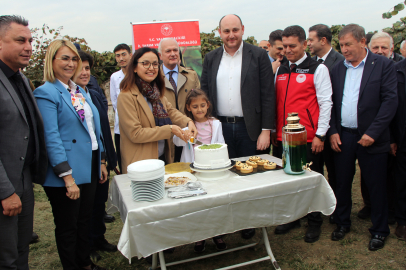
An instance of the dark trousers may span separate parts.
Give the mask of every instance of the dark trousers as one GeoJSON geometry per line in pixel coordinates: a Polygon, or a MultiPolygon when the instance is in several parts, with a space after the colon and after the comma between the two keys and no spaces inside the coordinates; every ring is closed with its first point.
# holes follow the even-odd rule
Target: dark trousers
{"type": "Polygon", "coordinates": [[[174,162],[180,162],[181,157],[183,149],[183,147],[181,146],[176,146],[175,144],[175,153],[174,162]]]}
{"type": "Polygon", "coordinates": [[[22,270],[29,269],[28,263],[29,247],[29,243],[32,239],[33,225],[34,199],[30,168],[23,169],[22,178],[22,189],[15,192],[20,198],[22,205],[22,210],[20,214],[11,217],[3,215],[3,208],[0,203],[0,269],[17,269],[22,270]]]}
{"type": "Polygon", "coordinates": [[[324,149],[322,153],[322,161],[321,165],[323,169],[324,165],[325,165],[327,169],[328,179],[329,184],[333,191],[334,192],[335,192],[336,184],[336,176],[334,160],[334,151],[332,150],[331,145],[328,139],[327,139],[324,144],[324,149]]]}
{"type": "Polygon", "coordinates": [[[397,150],[396,154],[395,171],[394,175],[395,175],[395,218],[399,226],[400,225],[406,225],[406,141],[404,141],[400,149],[397,150]]]}
{"type": "MultiPolygon", "coordinates": [[[[309,167],[314,171],[322,174],[323,172],[323,167],[322,163],[321,154],[316,154],[312,153],[311,146],[312,148],[312,143],[307,143],[307,163],[313,162],[313,164],[309,167]]],[[[307,215],[308,221],[308,225],[311,226],[316,226],[320,227],[322,225],[323,221],[322,217],[320,212],[312,212],[308,214],[307,215]]],[[[278,158],[282,158],[283,151],[282,142],[278,140],[278,147],[273,148],[278,150],[277,151],[277,156],[278,158]]],[[[299,220],[296,222],[300,222],[299,220]]]]}
{"type": "Polygon", "coordinates": [[[233,123],[229,123],[223,122],[222,125],[223,135],[228,148],[229,157],[231,158],[244,157],[256,155],[257,141],[252,141],[249,136],[246,128],[245,121],[233,123]]]}
{"type": "Polygon", "coordinates": [[[90,247],[92,248],[96,241],[104,239],[104,235],[106,231],[106,227],[104,219],[105,211],[105,203],[108,199],[109,181],[102,184],[98,183],[96,185],[92,215],[90,225],[90,247]]]}
{"type": "Polygon", "coordinates": [[[341,152],[335,154],[334,158],[335,162],[337,183],[336,188],[336,193],[337,205],[334,214],[334,219],[338,226],[351,227],[351,222],[350,217],[352,205],[351,191],[353,179],[355,172],[355,161],[358,158],[360,168],[364,175],[365,180],[369,193],[373,199],[371,202],[371,220],[373,225],[369,230],[372,235],[388,236],[389,232],[389,228],[387,223],[388,213],[386,191],[387,155],[387,153],[369,154],[366,148],[357,143],[361,138],[360,134],[355,134],[343,131],[340,138],[342,143],[340,147],[341,152]]]}
{"type": "MultiPolygon", "coordinates": [[[[395,173],[394,175],[396,161],[396,157],[390,154],[388,154],[387,171],[387,194],[388,206],[388,210],[391,214],[395,212],[395,173]]],[[[371,199],[363,175],[362,170],[360,174],[361,180],[361,192],[365,207],[371,208],[371,199]]]]}
{"type": "Polygon", "coordinates": [[[82,184],[78,186],[80,190],[80,198],[76,200],[72,200],[66,197],[66,187],[43,187],[49,199],[54,217],[55,229],[55,238],[60,259],[64,270],[76,270],[91,264],[90,256],[89,233],[90,218],[91,218],[94,200],[94,196],[98,179],[98,158],[97,151],[93,151],[92,162],[92,170],[91,183],[87,184],[82,184]]]}
{"type": "Polygon", "coordinates": [[[117,160],[119,168],[120,173],[122,173],[122,166],[121,159],[120,142],[120,134],[116,134],[114,135],[115,149],[116,147],[117,160]]]}

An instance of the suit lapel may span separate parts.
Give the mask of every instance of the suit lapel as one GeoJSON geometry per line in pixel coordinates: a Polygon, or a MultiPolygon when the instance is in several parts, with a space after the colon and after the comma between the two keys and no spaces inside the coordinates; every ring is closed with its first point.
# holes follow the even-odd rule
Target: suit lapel
{"type": "Polygon", "coordinates": [[[217,100],[217,88],[216,79],[219,67],[223,54],[223,47],[221,47],[222,49],[217,51],[215,56],[213,57],[212,72],[212,86],[214,96],[217,100]]]}
{"type": "Polygon", "coordinates": [[[181,73],[183,72],[179,69],[177,84],[178,93],[180,88],[181,89],[183,87],[187,80],[186,76],[181,73]]]}
{"type": "Polygon", "coordinates": [[[24,110],[19,97],[18,98],[18,94],[15,91],[9,80],[5,75],[1,69],[0,70],[0,81],[4,84],[5,88],[9,93],[23,118],[27,124],[28,126],[28,124],[24,110]]]}
{"type": "Polygon", "coordinates": [[[251,49],[246,45],[248,44],[244,43],[243,48],[242,62],[241,75],[241,91],[249,68],[252,55],[251,49]]]}
{"type": "Polygon", "coordinates": [[[373,70],[375,66],[375,64],[376,58],[374,54],[372,54],[369,50],[368,54],[364,68],[362,76],[361,84],[360,89],[359,97],[361,97],[366,85],[373,70]]]}
{"type": "Polygon", "coordinates": [[[331,66],[334,62],[336,58],[335,52],[333,48],[330,53],[328,55],[323,64],[327,66],[327,68],[330,68],[331,66]]]}

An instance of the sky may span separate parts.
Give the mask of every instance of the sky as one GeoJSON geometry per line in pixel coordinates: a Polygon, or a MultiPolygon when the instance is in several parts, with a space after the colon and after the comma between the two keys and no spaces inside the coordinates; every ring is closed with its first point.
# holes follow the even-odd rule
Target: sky
{"type": "Polygon", "coordinates": [[[398,0],[379,1],[375,0],[348,0],[334,1],[326,0],[300,1],[296,0],[284,1],[274,1],[258,0],[254,1],[232,0],[178,1],[174,2],[159,0],[152,1],[122,0],[111,1],[77,0],[64,1],[34,0],[21,0],[12,2],[11,0],[1,0],[1,15],[9,15],[14,14],[23,16],[28,20],[30,28],[41,28],[44,23],[53,28],[63,27],[61,34],[85,39],[91,49],[101,52],[106,51],[112,51],[117,44],[122,43],[132,44],[131,22],[170,21],[195,19],[199,20],[200,32],[210,32],[217,27],[220,18],[227,14],[236,14],[240,16],[245,27],[244,38],[253,35],[258,42],[263,39],[268,39],[269,33],[277,29],[282,29],[291,25],[301,25],[306,31],[313,25],[320,23],[330,25],[356,23],[364,27],[367,32],[381,29],[391,26],[402,17],[406,16],[406,9],[390,19],[383,19],[381,14],[402,1],[398,0]]]}

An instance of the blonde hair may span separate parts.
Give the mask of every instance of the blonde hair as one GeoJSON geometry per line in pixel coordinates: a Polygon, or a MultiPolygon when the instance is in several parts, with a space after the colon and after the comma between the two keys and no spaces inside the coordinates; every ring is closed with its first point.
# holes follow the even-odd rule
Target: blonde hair
{"type": "Polygon", "coordinates": [[[65,46],[71,49],[76,55],[79,59],[77,67],[73,76],[73,81],[75,81],[75,79],[80,73],[82,69],[82,61],[74,44],[69,41],[70,40],[62,39],[58,39],[60,40],[55,40],[51,42],[47,49],[44,62],[44,81],[47,81],[52,83],[56,80],[53,69],[53,61],[58,51],[61,47],[65,46]]]}

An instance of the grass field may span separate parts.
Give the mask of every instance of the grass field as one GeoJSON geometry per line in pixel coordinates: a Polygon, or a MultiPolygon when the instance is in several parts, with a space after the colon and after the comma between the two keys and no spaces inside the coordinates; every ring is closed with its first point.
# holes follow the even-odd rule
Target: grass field
{"type": "MultiPolygon", "coordinates": [[[[274,227],[268,228],[268,235],[270,239],[272,251],[282,269],[316,270],[323,269],[406,269],[406,243],[398,240],[393,233],[396,226],[390,226],[392,234],[388,237],[384,249],[374,252],[368,250],[370,220],[361,220],[355,216],[363,205],[360,193],[359,170],[357,170],[357,174],[354,180],[353,191],[352,225],[351,230],[342,241],[332,242],[330,238],[335,226],[328,223],[328,217],[324,218],[320,240],[312,244],[305,243],[304,239],[307,223],[305,219],[301,221],[303,227],[293,230],[285,235],[274,235],[274,227]]],[[[57,252],[54,236],[54,227],[53,218],[50,206],[42,187],[35,185],[35,212],[34,231],[40,236],[40,242],[30,245],[30,258],[29,263],[31,269],[62,269],[57,252]]],[[[179,266],[170,267],[169,269],[191,270],[214,269],[256,258],[266,256],[265,246],[261,245],[255,249],[248,249],[179,266]]],[[[149,269],[149,264],[143,259],[132,258],[131,266],[127,259],[118,252],[113,253],[101,252],[102,260],[96,263],[110,269],[149,269]]],[[[115,213],[116,221],[107,225],[106,240],[117,245],[121,232],[122,224],[118,213],[115,213]]],[[[174,253],[165,256],[167,262],[197,256],[193,251],[193,244],[177,247],[174,253]]],[[[260,240],[260,232],[257,228],[256,236],[250,240],[243,240],[239,233],[229,234],[225,240],[229,248],[260,240]]],[[[268,261],[240,268],[244,270],[253,269],[274,269],[268,261]]],[[[215,245],[208,240],[205,253],[215,252],[215,245]]]]}

